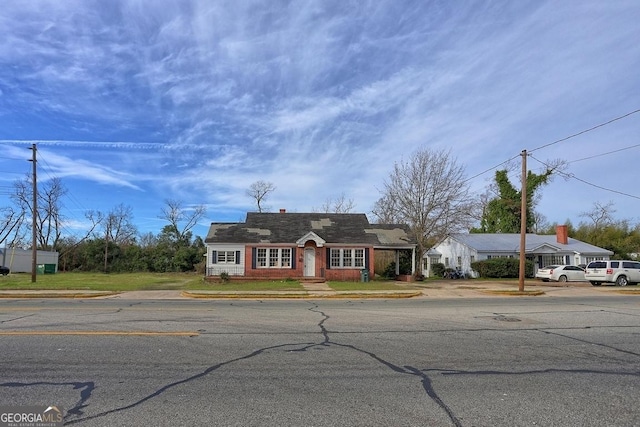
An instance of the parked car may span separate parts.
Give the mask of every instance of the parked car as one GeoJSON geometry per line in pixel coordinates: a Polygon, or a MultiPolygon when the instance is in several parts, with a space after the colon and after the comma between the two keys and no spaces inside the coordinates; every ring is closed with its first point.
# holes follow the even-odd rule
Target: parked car
{"type": "Polygon", "coordinates": [[[551,281],[563,282],[572,281],[585,281],[585,271],[578,266],[566,265],[549,265],[538,270],[534,277],[546,282],[551,281]]]}
{"type": "Polygon", "coordinates": [[[4,266],[0,266],[0,274],[5,276],[9,274],[10,273],[10,269],[9,268],[4,266]]]}
{"type": "Polygon", "coordinates": [[[617,286],[636,285],[640,282],[640,262],[625,260],[603,260],[599,261],[593,261],[588,264],[585,273],[585,278],[594,286],[599,286],[603,283],[615,283],[617,286]]]}

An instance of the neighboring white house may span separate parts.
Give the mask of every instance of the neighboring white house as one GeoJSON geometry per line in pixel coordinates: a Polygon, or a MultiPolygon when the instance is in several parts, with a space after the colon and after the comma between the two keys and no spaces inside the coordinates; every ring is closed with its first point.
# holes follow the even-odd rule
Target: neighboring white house
{"type": "MultiPolygon", "coordinates": [[[[442,242],[427,252],[424,257],[424,270],[428,277],[431,273],[431,266],[436,263],[441,263],[450,268],[459,268],[464,272],[473,276],[471,264],[476,261],[502,257],[511,258],[519,258],[520,252],[520,234],[481,234],[457,233],[448,237],[442,242]]],[[[526,234],[525,241],[525,252],[527,260],[534,261],[534,272],[540,268],[551,264],[574,265],[587,264],[594,260],[607,260],[614,252],[568,237],[566,225],[557,226],[556,235],[548,235],[526,234]]]]}
{"type": "MultiPolygon", "coordinates": [[[[0,263],[4,266],[9,267],[12,273],[30,273],[32,270],[32,252],[33,251],[15,248],[0,248],[0,263]]],[[[54,272],[57,272],[58,266],[58,252],[44,251],[38,250],[36,257],[36,265],[55,265],[55,269],[54,272]]]]}

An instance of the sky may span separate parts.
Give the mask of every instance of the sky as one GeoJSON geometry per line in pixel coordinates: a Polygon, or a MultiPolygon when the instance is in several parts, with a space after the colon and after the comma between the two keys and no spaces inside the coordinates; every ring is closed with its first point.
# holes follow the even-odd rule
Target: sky
{"type": "Polygon", "coordinates": [[[251,184],[262,179],[276,187],[265,202],[270,211],[317,212],[327,200],[343,196],[354,202],[354,211],[369,214],[396,162],[404,162],[417,150],[449,150],[453,160],[464,167],[472,190],[481,194],[493,180],[496,168],[512,167],[512,182],[518,183],[522,150],[528,150],[527,168],[539,173],[550,160],[566,160],[568,179],[558,176],[540,191],[537,209],[549,223],[580,222],[595,203],[613,203],[616,219],[640,220],[639,160],[640,156],[640,3],[636,0],[429,1],[381,0],[214,1],[116,0],[4,0],[0,12],[0,205],[9,205],[8,188],[32,170],[30,146],[37,145],[39,183],[59,176],[68,191],[62,211],[66,233],[82,235],[86,210],[109,211],[121,203],[132,208],[134,222],[142,233],[159,233],[166,222],[159,218],[167,200],[180,200],[186,208],[203,204],[208,211],[193,233],[205,237],[210,222],[243,221],[247,211],[256,211],[256,202],[245,194],[251,184]],[[595,127],[590,131],[561,142],[557,141],[595,127]]]}

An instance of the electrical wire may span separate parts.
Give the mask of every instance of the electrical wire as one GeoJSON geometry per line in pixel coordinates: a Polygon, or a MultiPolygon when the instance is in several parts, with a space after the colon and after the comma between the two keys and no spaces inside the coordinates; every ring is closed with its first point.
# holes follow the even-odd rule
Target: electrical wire
{"type": "Polygon", "coordinates": [[[464,183],[471,180],[476,178],[505,164],[521,156],[521,154],[512,157],[507,160],[504,161],[497,165],[487,169],[461,182],[464,183]]]}
{"type": "Polygon", "coordinates": [[[640,109],[637,109],[621,116],[619,116],[606,122],[597,125],[590,128],[568,136],[536,148],[528,151],[530,153],[570,139],[594,130],[612,123],[619,120],[623,119],[632,115],[640,112],[640,109]]]}
{"type": "MultiPolygon", "coordinates": [[[[533,152],[550,146],[573,138],[589,132],[640,112],[640,108],[612,119],[606,122],[597,125],[579,132],[538,147],[532,150],[527,151],[528,156],[533,152]]],[[[518,154],[504,161],[497,165],[487,169],[463,181],[463,183],[472,180],[513,160],[520,156],[522,154],[518,154]]],[[[599,155],[589,157],[569,162],[567,163],[572,163],[597,157],[633,148],[640,146],[640,144],[612,151],[599,155]]]]}
{"type": "MultiPolygon", "coordinates": [[[[574,179],[578,181],[593,187],[610,192],[621,195],[633,198],[640,200],[640,196],[638,196],[611,189],[592,183],[577,177],[575,174],[570,174],[560,171],[556,171],[557,174],[566,178],[567,179],[574,179]]],[[[538,159],[531,155],[529,157],[547,167],[551,167],[548,164],[538,159]]]]}
{"type": "MultiPolygon", "coordinates": [[[[39,153],[38,162],[44,166],[41,169],[49,179],[54,179],[53,172],[53,168],[46,160],[46,158],[40,150],[39,153]]],[[[76,207],[82,211],[86,212],[89,210],[83,206],[76,197],[65,188],[66,192],[65,195],[76,207]]],[[[61,225],[61,230],[66,232],[67,236],[78,237],[78,232],[72,232],[69,228],[64,225],[61,225]]],[[[76,215],[73,215],[72,212],[63,205],[61,206],[66,209],[67,209],[68,217],[75,219],[76,215]]]]}
{"type": "Polygon", "coordinates": [[[623,151],[634,148],[640,147],[640,143],[635,145],[607,152],[600,154],[587,157],[567,162],[569,164],[591,159],[596,158],[615,153],[623,151]]]}

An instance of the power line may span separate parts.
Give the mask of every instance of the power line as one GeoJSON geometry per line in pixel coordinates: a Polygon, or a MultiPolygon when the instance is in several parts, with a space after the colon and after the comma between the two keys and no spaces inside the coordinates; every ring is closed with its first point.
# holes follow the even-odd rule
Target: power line
{"type": "MultiPolygon", "coordinates": [[[[52,174],[53,168],[46,160],[45,156],[40,151],[40,161],[43,165],[42,171],[47,175],[49,179],[54,179],[54,176],[52,174]]],[[[65,195],[78,209],[86,213],[90,210],[83,206],[75,196],[75,195],[70,192],[66,189],[65,195]]],[[[73,231],[63,224],[59,227],[69,236],[76,237],[80,234],[73,231]]],[[[66,209],[70,218],[77,220],[78,216],[66,207],[63,203],[62,208],[66,209]]]]}
{"type": "MultiPolygon", "coordinates": [[[[637,196],[630,194],[607,188],[587,181],[582,179],[575,176],[575,174],[570,174],[559,171],[556,171],[556,173],[568,179],[574,179],[578,181],[593,187],[610,192],[640,200],[640,196],[637,196]]],[[[551,167],[549,165],[542,161],[530,155],[529,156],[533,159],[547,167],[551,167]]]]}
{"type": "Polygon", "coordinates": [[[606,122],[597,125],[590,128],[563,138],[541,146],[527,152],[531,153],[533,152],[567,140],[586,133],[607,125],[614,122],[622,119],[637,113],[640,112],[640,109],[637,109],[621,116],[619,116],[606,122]]]}
{"type": "Polygon", "coordinates": [[[522,154],[518,154],[518,155],[512,157],[507,160],[504,161],[497,165],[487,169],[463,181],[463,183],[469,181],[478,177],[505,164],[515,159],[521,155],[522,154]]]}
{"type": "MultiPolygon", "coordinates": [[[[528,150],[528,154],[541,149],[573,138],[604,126],[632,115],[640,112],[640,109],[635,110],[605,122],[579,132],[538,147],[532,150],[528,150]]],[[[509,162],[520,156],[520,153],[495,166],[487,169],[463,181],[466,182],[476,178],[509,162]]],[[[640,144],[632,146],[598,155],[600,156],[610,154],[640,146],[640,144]]],[[[599,156],[594,156],[569,162],[570,163],[591,159],[599,156]]],[[[535,159],[541,163],[547,165],[545,163],[535,159]]]]}
{"type": "Polygon", "coordinates": [[[581,161],[587,160],[600,157],[611,154],[619,152],[638,147],[640,147],[640,143],[635,145],[607,152],[600,154],[587,157],[567,162],[570,163],[575,163],[581,161]]]}

